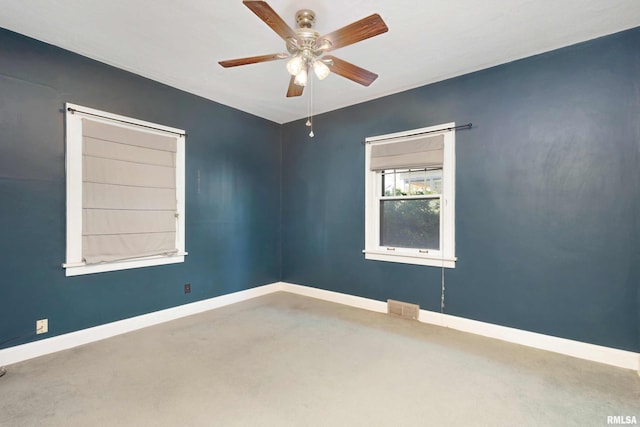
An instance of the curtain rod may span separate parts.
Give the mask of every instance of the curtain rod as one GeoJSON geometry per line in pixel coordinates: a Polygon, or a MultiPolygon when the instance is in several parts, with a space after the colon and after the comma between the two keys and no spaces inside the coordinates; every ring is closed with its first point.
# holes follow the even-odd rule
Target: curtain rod
{"type": "MultiPolygon", "coordinates": [[[[397,139],[406,138],[410,136],[412,137],[418,135],[433,133],[438,133],[446,131],[456,130],[471,129],[472,127],[472,123],[467,123],[469,124],[462,125],[441,129],[421,132],[409,135],[400,136],[385,138],[377,139],[375,142],[390,140],[397,139]]],[[[365,144],[368,142],[365,140],[360,143],[365,144]]]]}
{"type": "Polygon", "coordinates": [[[177,135],[186,137],[188,135],[185,133],[177,132],[159,128],[152,126],[144,125],[128,121],[105,116],[84,111],[79,110],[69,107],[68,106],[67,111],[75,114],[76,113],[97,117],[113,121],[115,121],[132,125],[156,130],[177,135]]]}

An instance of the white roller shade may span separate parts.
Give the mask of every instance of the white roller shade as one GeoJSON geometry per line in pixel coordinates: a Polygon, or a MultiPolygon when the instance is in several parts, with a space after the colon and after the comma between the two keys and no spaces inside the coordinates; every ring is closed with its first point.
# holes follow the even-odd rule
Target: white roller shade
{"type": "Polygon", "coordinates": [[[405,168],[441,168],[443,164],[444,152],[444,135],[441,134],[433,136],[423,135],[412,137],[391,143],[377,143],[371,147],[370,170],[376,170],[394,169],[405,168]]]}
{"type": "Polygon", "coordinates": [[[176,138],[148,131],[132,129],[82,118],[83,152],[82,179],[82,254],[84,261],[88,264],[176,253],[176,220],[177,210],[176,187],[176,157],[177,145],[176,138]]]}

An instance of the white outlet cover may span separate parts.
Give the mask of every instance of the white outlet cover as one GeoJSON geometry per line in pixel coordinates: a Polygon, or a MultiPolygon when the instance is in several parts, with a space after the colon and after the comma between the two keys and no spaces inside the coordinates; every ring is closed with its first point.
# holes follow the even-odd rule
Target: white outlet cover
{"type": "Polygon", "coordinates": [[[48,333],[48,319],[41,319],[43,320],[38,320],[36,323],[36,334],[48,333]]]}

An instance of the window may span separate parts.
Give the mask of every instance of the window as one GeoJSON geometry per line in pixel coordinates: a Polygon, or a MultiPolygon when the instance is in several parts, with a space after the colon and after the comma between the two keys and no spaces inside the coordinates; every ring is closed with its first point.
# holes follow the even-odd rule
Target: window
{"type": "Polygon", "coordinates": [[[184,181],[185,131],[66,103],[67,236],[66,275],[69,276],[182,262],[185,255],[184,181]]]}
{"type": "Polygon", "coordinates": [[[455,137],[454,122],[443,125],[366,138],[365,169],[366,204],[365,211],[365,259],[455,268],[455,137]]]}

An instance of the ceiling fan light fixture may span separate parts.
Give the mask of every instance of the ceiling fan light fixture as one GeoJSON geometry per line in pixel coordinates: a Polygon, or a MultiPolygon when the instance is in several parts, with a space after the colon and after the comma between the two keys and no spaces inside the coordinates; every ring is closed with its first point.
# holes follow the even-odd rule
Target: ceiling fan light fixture
{"type": "Polygon", "coordinates": [[[319,80],[323,80],[324,79],[330,74],[330,70],[328,66],[323,62],[319,60],[316,60],[313,65],[313,68],[316,75],[319,80]]]}
{"type": "Polygon", "coordinates": [[[307,80],[307,70],[303,67],[296,75],[294,82],[296,85],[301,86],[306,86],[307,80]]]}
{"type": "Polygon", "coordinates": [[[301,56],[297,55],[293,57],[287,62],[287,63],[286,67],[288,72],[292,75],[296,76],[300,73],[303,68],[304,62],[301,56]]]}

